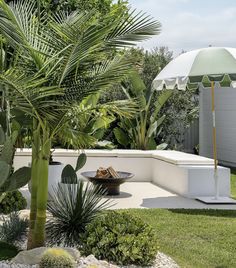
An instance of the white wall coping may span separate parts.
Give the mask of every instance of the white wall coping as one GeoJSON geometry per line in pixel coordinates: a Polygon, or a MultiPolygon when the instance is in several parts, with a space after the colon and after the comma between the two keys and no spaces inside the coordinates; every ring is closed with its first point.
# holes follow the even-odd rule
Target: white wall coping
{"type": "Polygon", "coordinates": [[[197,155],[181,152],[178,151],[164,150],[153,151],[153,158],[154,158],[177,165],[213,165],[215,160],[208,158],[197,155]]]}
{"type": "MultiPolygon", "coordinates": [[[[154,150],[150,151],[134,150],[121,150],[117,149],[111,150],[98,150],[88,149],[83,151],[90,157],[119,157],[126,158],[124,157],[131,158],[152,158],[164,161],[165,162],[171,163],[175,165],[183,165],[204,166],[212,166],[214,163],[213,159],[177,151],[167,150],[154,150]]],[[[52,156],[59,157],[67,157],[78,156],[79,152],[75,150],[59,149],[55,149],[52,156]]],[[[27,149],[17,149],[16,156],[31,156],[31,149],[27,149]]]]}

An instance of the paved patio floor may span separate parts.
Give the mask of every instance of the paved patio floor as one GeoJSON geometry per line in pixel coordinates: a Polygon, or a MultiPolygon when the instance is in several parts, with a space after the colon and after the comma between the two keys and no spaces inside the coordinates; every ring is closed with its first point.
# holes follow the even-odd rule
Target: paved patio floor
{"type": "MultiPolygon", "coordinates": [[[[193,199],[185,198],[165,190],[151,183],[147,182],[127,182],[120,187],[121,193],[119,196],[111,196],[107,198],[111,199],[113,204],[112,209],[140,208],[169,208],[174,209],[174,208],[197,209],[211,208],[214,209],[236,209],[236,205],[207,205],[193,199]]],[[[20,190],[26,198],[29,204],[30,199],[30,195],[28,191],[28,186],[25,187],[20,190]]]]}
{"type": "Polygon", "coordinates": [[[207,205],[196,200],[182,197],[165,190],[151,183],[145,182],[128,182],[124,184],[120,187],[121,192],[120,196],[113,196],[109,197],[114,203],[113,209],[138,208],[175,208],[198,209],[210,208],[217,209],[236,209],[236,205],[207,205]]]}

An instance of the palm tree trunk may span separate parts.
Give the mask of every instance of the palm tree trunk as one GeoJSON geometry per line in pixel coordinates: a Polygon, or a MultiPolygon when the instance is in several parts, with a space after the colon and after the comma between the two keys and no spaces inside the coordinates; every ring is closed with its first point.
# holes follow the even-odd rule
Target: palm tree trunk
{"type": "Polygon", "coordinates": [[[39,161],[40,141],[40,131],[39,124],[37,127],[37,122],[34,118],[33,125],[33,142],[32,151],[31,180],[31,197],[30,214],[30,218],[29,231],[28,236],[27,249],[31,249],[33,247],[32,242],[35,223],[37,211],[37,184],[38,186],[40,168],[39,166],[40,162],[39,161]]]}
{"type": "Polygon", "coordinates": [[[37,186],[37,211],[36,218],[33,235],[33,239],[32,243],[33,247],[39,247],[44,246],[45,240],[45,229],[46,217],[46,213],[48,194],[48,174],[49,158],[51,146],[51,141],[49,137],[49,133],[48,129],[44,129],[42,146],[41,147],[39,162],[40,171],[39,178],[39,182],[37,186]]]}

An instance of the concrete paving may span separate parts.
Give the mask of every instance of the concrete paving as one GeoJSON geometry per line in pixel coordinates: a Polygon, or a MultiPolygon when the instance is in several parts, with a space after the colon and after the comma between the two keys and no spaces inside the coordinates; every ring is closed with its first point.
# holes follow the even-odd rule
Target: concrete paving
{"type": "MultiPolygon", "coordinates": [[[[198,201],[194,199],[185,198],[176,194],[170,192],[151,183],[147,182],[126,182],[119,187],[121,192],[119,196],[113,196],[105,197],[110,199],[113,205],[110,209],[117,209],[140,208],[160,208],[173,209],[177,208],[194,209],[229,209],[236,210],[236,205],[221,205],[217,204],[211,205],[207,205],[198,201]]],[[[30,194],[26,185],[25,187],[21,188],[21,192],[26,197],[29,205],[30,199],[30,194]]]]}
{"type": "Polygon", "coordinates": [[[194,209],[227,209],[231,209],[236,210],[236,205],[221,205],[217,204],[211,205],[207,205],[198,201],[194,199],[185,198],[165,190],[151,183],[145,182],[128,182],[124,184],[120,187],[121,192],[120,196],[113,196],[109,197],[114,204],[113,209],[138,208],[168,208],[173,209],[177,208],[194,209]]]}

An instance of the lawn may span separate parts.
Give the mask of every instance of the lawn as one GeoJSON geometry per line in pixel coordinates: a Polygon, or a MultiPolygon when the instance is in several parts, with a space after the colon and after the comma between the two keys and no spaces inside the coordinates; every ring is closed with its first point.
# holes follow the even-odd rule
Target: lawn
{"type": "Polygon", "coordinates": [[[231,194],[234,199],[236,199],[236,169],[231,169],[231,194]]]}
{"type": "Polygon", "coordinates": [[[154,228],[159,238],[160,250],[174,258],[181,267],[208,268],[213,267],[224,268],[228,267],[231,268],[236,267],[236,211],[208,210],[188,210],[178,209],[174,210],[154,209],[130,209],[129,213],[140,217],[154,228]]]}

